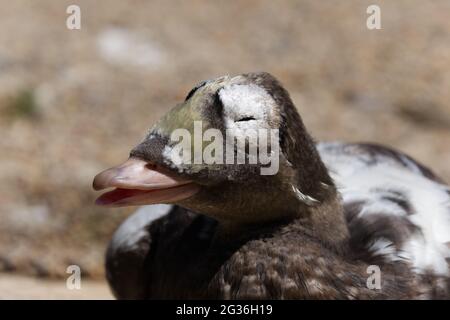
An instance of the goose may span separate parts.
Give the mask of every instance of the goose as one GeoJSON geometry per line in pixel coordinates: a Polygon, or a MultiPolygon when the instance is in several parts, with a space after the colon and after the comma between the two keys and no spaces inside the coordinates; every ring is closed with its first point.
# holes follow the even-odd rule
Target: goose
{"type": "MultiPolygon", "coordinates": [[[[406,154],[381,145],[365,143],[315,142],[307,131],[287,91],[274,76],[264,71],[224,77],[201,82],[191,90],[184,101],[173,108],[154,125],[142,141],[131,150],[129,159],[125,163],[101,172],[93,179],[94,190],[113,189],[98,197],[96,204],[110,207],[143,206],[121,225],[113,236],[106,253],[106,275],[114,295],[121,299],[449,299],[450,215],[450,188],[429,169],[406,154]],[[278,171],[274,174],[261,174],[262,163],[229,164],[177,161],[173,153],[176,143],[171,137],[173,131],[181,127],[192,133],[195,121],[201,121],[204,129],[215,129],[224,134],[229,131],[239,137],[245,130],[262,128],[278,132],[278,171]]],[[[235,146],[234,150],[251,145],[249,140],[244,146],[235,146]]],[[[277,150],[272,140],[268,149],[277,150]]]]}

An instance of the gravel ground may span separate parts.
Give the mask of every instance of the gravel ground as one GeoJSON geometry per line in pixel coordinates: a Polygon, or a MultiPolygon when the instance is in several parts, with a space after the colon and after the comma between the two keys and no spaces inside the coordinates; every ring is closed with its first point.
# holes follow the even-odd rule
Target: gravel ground
{"type": "Polygon", "coordinates": [[[95,299],[108,300],[113,298],[106,283],[99,281],[95,281],[91,280],[83,281],[79,290],[71,290],[67,289],[66,284],[64,280],[54,280],[42,279],[26,276],[6,274],[0,273],[0,299],[29,299],[72,300],[88,300],[95,299]]]}

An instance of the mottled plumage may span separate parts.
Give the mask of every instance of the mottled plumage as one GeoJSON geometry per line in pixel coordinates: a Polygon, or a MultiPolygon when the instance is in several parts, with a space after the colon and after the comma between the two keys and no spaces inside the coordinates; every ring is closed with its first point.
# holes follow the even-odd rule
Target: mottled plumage
{"type": "Polygon", "coordinates": [[[351,244],[354,251],[366,256],[366,259],[388,261],[405,261],[418,273],[427,273],[448,277],[450,274],[447,260],[450,256],[450,201],[449,188],[429,169],[402,153],[379,145],[367,144],[322,143],[318,145],[321,156],[328,168],[342,196],[347,220],[351,235],[351,244]]]}

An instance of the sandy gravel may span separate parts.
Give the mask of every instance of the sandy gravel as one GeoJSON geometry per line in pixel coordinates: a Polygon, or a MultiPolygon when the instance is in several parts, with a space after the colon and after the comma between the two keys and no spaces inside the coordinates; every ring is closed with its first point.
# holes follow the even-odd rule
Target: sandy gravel
{"type": "Polygon", "coordinates": [[[46,280],[25,276],[14,275],[6,273],[0,273],[0,299],[57,299],[55,300],[64,299],[84,299],[88,300],[93,299],[113,299],[113,298],[106,283],[101,281],[86,280],[81,282],[81,290],[70,290],[66,288],[65,280],[46,280]]]}

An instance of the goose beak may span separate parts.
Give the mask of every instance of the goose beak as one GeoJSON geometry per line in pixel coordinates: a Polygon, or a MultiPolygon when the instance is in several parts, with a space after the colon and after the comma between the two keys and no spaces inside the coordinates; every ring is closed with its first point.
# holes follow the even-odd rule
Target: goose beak
{"type": "Polygon", "coordinates": [[[103,194],[95,201],[97,205],[116,207],[153,204],[162,203],[173,203],[177,201],[189,198],[199,191],[199,186],[190,181],[168,175],[163,169],[157,168],[145,161],[137,158],[131,157],[127,161],[120,165],[106,170],[95,176],[92,187],[96,190],[102,190],[108,188],[116,188],[103,194]]]}

